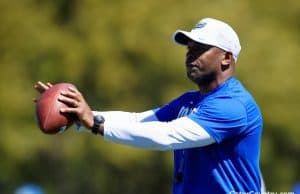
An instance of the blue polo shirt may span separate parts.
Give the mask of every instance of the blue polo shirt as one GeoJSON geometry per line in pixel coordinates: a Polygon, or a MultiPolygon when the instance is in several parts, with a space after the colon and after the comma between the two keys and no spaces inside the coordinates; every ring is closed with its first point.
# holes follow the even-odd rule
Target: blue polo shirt
{"type": "Polygon", "coordinates": [[[178,150],[174,150],[174,171],[173,194],[212,194],[240,192],[259,192],[261,187],[259,163],[262,128],[262,116],[258,106],[253,98],[250,94],[236,78],[232,77],[223,84],[208,94],[202,95],[197,91],[190,91],[155,111],[157,118],[161,121],[170,121],[180,117],[188,117],[197,123],[207,131],[216,141],[216,143],[203,147],[178,150]]]}

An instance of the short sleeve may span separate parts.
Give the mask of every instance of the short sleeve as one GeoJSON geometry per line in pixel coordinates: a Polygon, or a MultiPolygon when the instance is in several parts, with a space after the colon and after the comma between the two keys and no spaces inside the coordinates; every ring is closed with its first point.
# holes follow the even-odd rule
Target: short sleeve
{"type": "MultiPolygon", "coordinates": [[[[187,92],[177,98],[173,100],[167,104],[155,110],[155,114],[159,121],[167,121],[165,122],[171,121],[177,118],[180,111],[184,106],[186,109],[186,110],[190,110],[191,106],[190,101],[194,101],[198,94],[198,93],[194,91],[190,91],[188,92],[187,92]]],[[[187,111],[185,115],[186,115],[190,112],[188,111],[187,111]]]]}
{"type": "Polygon", "coordinates": [[[225,140],[239,135],[244,131],[247,125],[247,114],[246,109],[243,104],[239,101],[231,98],[217,98],[203,103],[188,116],[189,118],[193,120],[206,130],[218,143],[220,143],[225,140]]]}
{"type": "Polygon", "coordinates": [[[174,100],[167,104],[154,110],[155,114],[159,121],[170,121],[174,120],[177,116],[176,114],[177,110],[176,110],[178,106],[178,100],[174,100]]]}

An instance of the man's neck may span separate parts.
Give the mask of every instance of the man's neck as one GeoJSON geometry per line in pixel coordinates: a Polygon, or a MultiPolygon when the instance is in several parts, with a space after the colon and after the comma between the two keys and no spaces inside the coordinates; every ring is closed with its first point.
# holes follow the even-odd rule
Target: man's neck
{"type": "Polygon", "coordinates": [[[207,85],[198,85],[199,91],[202,95],[204,95],[212,91],[221,85],[227,80],[231,77],[227,77],[222,79],[217,79],[213,81],[207,85]]]}
{"type": "Polygon", "coordinates": [[[208,85],[202,86],[204,85],[198,85],[199,91],[202,95],[204,95],[212,91],[220,85],[219,83],[215,82],[212,83],[208,85]]]}

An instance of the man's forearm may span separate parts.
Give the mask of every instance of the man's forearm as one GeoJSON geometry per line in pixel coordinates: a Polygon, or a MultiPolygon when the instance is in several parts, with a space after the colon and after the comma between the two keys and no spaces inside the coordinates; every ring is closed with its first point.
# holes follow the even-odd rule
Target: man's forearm
{"type": "Polygon", "coordinates": [[[100,114],[101,115],[105,118],[106,122],[143,122],[156,121],[158,120],[153,110],[148,110],[148,111],[137,113],[138,112],[133,112],[115,111],[93,111],[93,114],[96,115],[100,114]]]}
{"type": "MultiPolygon", "coordinates": [[[[153,110],[151,110],[147,111],[138,113],[134,112],[114,111],[101,111],[103,112],[97,111],[93,111],[93,115],[102,115],[105,119],[105,123],[123,123],[132,122],[132,123],[139,122],[143,122],[156,121],[158,120],[153,110]]],[[[80,131],[90,131],[90,129],[88,129],[83,126],[79,123],[77,123],[77,129],[80,131]]],[[[98,130],[101,135],[103,132],[103,127],[104,126],[100,125],[98,130]]]]}
{"type": "Polygon", "coordinates": [[[193,121],[185,117],[174,120],[175,121],[170,122],[161,122],[157,121],[140,123],[136,122],[124,122],[104,123],[104,126],[101,126],[100,130],[104,133],[104,139],[117,143],[124,144],[139,148],[157,150],[171,150],[188,148],[205,146],[214,143],[215,141],[203,128],[193,121]]]}

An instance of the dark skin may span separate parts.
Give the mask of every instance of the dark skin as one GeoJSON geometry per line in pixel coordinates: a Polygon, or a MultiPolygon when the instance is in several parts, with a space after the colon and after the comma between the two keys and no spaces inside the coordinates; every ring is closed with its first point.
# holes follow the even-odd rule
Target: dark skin
{"type": "MultiPolygon", "coordinates": [[[[213,90],[217,87],[225,82],[226,80],[234,75],[235,63],[232,54],[223,50],[219,48],[198,43],[189,39],[187,46],[186,61],[186,70],[188,78],[195,83],[198,87],[201,94],[205,94],[213,90]]],[[[92,128],[94,123],[93,118],[93,114],[91,108],[85,100],[83,96],[77,89],[73,88],[69,88],[65,91],[62,91],[59,100],[69,105],[69,108],[62,108],[60,111],[64,113],[71,113],[76,114],[81,124],[88,128],[92,128]]],[[[36,82],[35,88],[38,92],[42,93],[52,86],[49,82],[45,84],[41,82],[36,82]]],[[[103,135],[104,128],[103,123],[99,128],[99,132],[103,135]]]]}
{"type": "Polygon", "coordinates": [[[219,48],[198,43],[194,41],[188,41],[186,57],[186,69],[188,78],[195,83],[198,87],[201,94],[205,94],[211,91],[223,83],[229,78],[233,76],[235,67],[234,66],[234,62],[232,54],[223,50],[219,48]]]}

